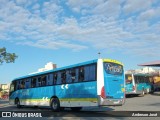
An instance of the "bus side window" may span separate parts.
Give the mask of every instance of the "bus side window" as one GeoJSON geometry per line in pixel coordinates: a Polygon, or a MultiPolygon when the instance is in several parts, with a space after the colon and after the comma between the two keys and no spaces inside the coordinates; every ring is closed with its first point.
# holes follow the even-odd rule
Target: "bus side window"
{"type": "Polygon", "coordinates": [[[28,79],[30,78],[26,79],[25,86],[25,88],[30,88],[30,79],[28,79]]]}
{"type": "Polygon", "coordinates": [[[79,68],[76,68],[75,70],[76,74],[75,81],[73,82],[78,82],[79,80],[79,68]]]}
{"type": "Polygon", "coordinates": [[[142,77],[142,83],[145,83],[146,81],[146,76],[142,77]]]}
{"type": "Polygon", "coordinates": [[[14,91],[18,90],[17,89],[17,82],[13,82],[14,86],[14,91]]]}
{"type": "Polygon", "coordinates": [[[139,76],[140,83],[143,83],[143,77],[141,76],[139,76]]]}
{"type": "Polygon", "coordinates": [[[24,89],[25,87],[25,80],[22,80],[20,85],[20,89],[24,89]]]}
{"type": "Polygon", "coordinates": [[[142,83],[142,77],[139,76],[139,83],[142,83]]]}
{"type": "Polygon", "coordinates": [[[32,78],[31,82],[31,86],[32,88],[36,87],[36,78],[32,78]]]}
{"type": "Polygon", "coordinates": [[[66,70],[65,70],[61,72],[61,83],[64,84],[66,83],[66,70]]]}
{"type": "Polygon", "coordinates": [[[22,88],[22,81],[20,81],[20,86],[19,84],[21,90],[22,88]]]}
{"type": "Polygon", "coordinates": [[[151,77],[149,77],[149,83],[153,83],[153,78],[151,77]]]}
{"type": "Polygon", "coordinates": [[[139,83],[139,81],[138,78],[139,80],[138,76],[134,76],[135,82],[135,84],[139,83]]]}
{"type": "Polygon", "coordinates": [[[46,75],[44,76],[42,76],[42,86],[46,86],[46,75]]]}
{"type": "Polygon", "coordinates": [[[71,82],[74,83],[76,79],[76,69],[74,68],[72,68],[69,73],[71,78],[71,82]]]}
{"type": "Polygon", "coordinates": [[[18,81],[15,81],[15,86],[14,90],[18,90],[18,81]]]}
{"type": "Polygon", "coordinates": [[[96,76],[95,78],[96,74],[96,70],[95,65],[92,64],[92,65],[85,66],[84,70],[85,68],[85,74],[84,78],[86,78],[83,80],[87,81],[91,81],[96,80],[96,76]]]}
{"type": "Polygon", "coordinates": [[[20,81],[17,81],[17,90],[19,90],[21,88],[20,85],[21,84],[20,81]]]}
{"type": "Polygon", "coordinates": [[[57,83],[58,74],[57,73],[53,73],[53,84],[56,85],[57,83]]]}
{"type": "Polygon", "coordinates": [[[145,75],[144,80],[145,83],[149,83],[149,80],[147,75],[146,77],[145,75]]]}
{"type": "Polygon", "coordinates": [[[57,79],[56,84],[59,84],[57,85],[61,84],[61,72],[58,72],[57,75],[57,79]]]}
{"type": "Polygon", "coordinates": [[[150,77],[147,77],[147,83],[150,83],[150,77]]]}
{"type": "Polygon", "coordinates": [[[90,66],[90,73],[89,80],[96,80],[96,65],[94,64],[90,66]]]}
{"type": "Polygon", "coordinates": [[[48,81],[47,79],[48,83],[47,85],[52,85],[53,83],[53,74],[49,74],[48,77],[48,81]]]}
{"type": "Polygon", "coordinates": [[[10,88],[10,93],[14,92],[15,91],[16,83],[15,81],[11,83],[10,88]]]}
{"type": "Polygon", "coordinates": [[[38,86],[39,88],[42,84],[41,85],[42,80],[41,82],[41,77],[42,76],[38,77],[38,86]]]}
{"type": "Polygon", "coordinates": [[[85,71],[83,66],[82,66],[80,67],[79,68],[79,73],[78,80],[79,82],[84,81],[84,75],[85,71]]]}
{"type": "Polygon", "coordinates": [[[71,72],[71,70],[69,69],[67,70],[66,71],[66,83],[72,83],[71,72]]]}

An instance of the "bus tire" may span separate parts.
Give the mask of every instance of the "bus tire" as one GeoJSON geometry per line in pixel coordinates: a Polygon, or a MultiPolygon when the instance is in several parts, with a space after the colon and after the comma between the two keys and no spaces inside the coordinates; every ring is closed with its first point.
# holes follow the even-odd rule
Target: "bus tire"
{"type": "Polygon", "coordinates": [[[18,98],[15,100],[16,106],[17,108],[21,108],[20,101],[18,98]]]}
{"type": "Polygon", "coordinates": [[[149,94],[151,90],[149,89],[151,88],[147,88],[146,90],[146,94],[149,94]]]}
{"type": "Polygon", "coordinates": [[[79,111],[83,108],[81,107],[71,107],[71,110],[74,111],[79,111]]]}
{"type": "Polygon", "coordinates": [[[143,97],[145,94],[145,92],[143,88],[141,95],[143,97]]]}
{"type": "Polygon", "coordinates": [[[60,103],[58,98],[52,98],[51,101],[51,107],[52,111],[56,112],[60,111],[60,103]]]}

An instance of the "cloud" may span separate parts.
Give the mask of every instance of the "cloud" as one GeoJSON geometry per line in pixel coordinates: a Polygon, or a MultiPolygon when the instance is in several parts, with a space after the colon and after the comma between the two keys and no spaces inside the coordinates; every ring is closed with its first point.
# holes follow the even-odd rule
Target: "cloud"
{"type": "Polygon", "coordinates": [[[79,1],[72,0],[68,0],[66,3],[66,5],[68,5],[70,9],[74,12],[80,13],[81,12],[84,10],[88,11],[89,13],[88,9],[92,9],[98,4],[103,3],[103,0],[86,0],[88,1],[84,0],[77,0],[79,1]]]}
{"type": "Polygon", "coordinates": [[[139,21],[146,21],[158,18],[160,18],[160,14],[159,10],[160,12],[160,7],[156,8],[149,9],[141,13],[138,18],[139,21]]]}
{"type": "Polygon", "coordinates": [[[155,11],[153,9],[149,9],[151,10],[148,10],[140,14],[142,15],[139,16],[139,20],[142,21],[148,20],[154,17],[152,16],[155,16],[155,11]]]}
{"type": "Polygon", "coordinates": [[[60,7],[62,6],[57,5],[57,3],[53,1],[54,2],[45,2],[44,1],[43,6],[41,10],[41,15],[46,19],[53,20],[57,19],[58,15],[59,14],[64,10],[60,7]]]}
{"type": "Polygon", "coordinates": [[[39,10],[40,8],[40,4],[36,3],[37,4],[33,5],[32,9],[35,10],[39,10]]]}
{"type": "Polygon", "coordinates": [[[15,0],[16,4],[20,5],[27,4],[29,2],[26,0],[15,0]]]}
{"type": "Polygon", "coordinates": [[[150,0],[143,2],[143,6],[140,7],[141,2],[136,0],[131,1],[131,0],[126,1],[112,0],[104,1],[106,0],[89,0],[84,2],[83,0],[77,1],[73,0],[69,0],[65,3],[74,14],[71,14],[68,9],[66,9],[60,1],[45,1],[41,3],[36,3],[36,1],[29,3],[28,1],[23,1],[21,4],[21,1],[11,1],[3,0],[4,7],[1,4],[0,11],[0,40],[12,41],[12,43],[47,49],[57,50],[58,49],[69,49],[75,51],[79,51],[88,49],[120,51],[125,54],[148,55],[143,51],[148,51],[148,54],[156,55],[150,52],[156,52],[157,54],[157,50],[160,50],[159,37],[160,30],[159,13],[159,7],[157,6],[152,7],[152,4],[150,0]],[[124,17],[123,12],[130,15],[124,17]],[[24,6],[24,2],[28,2],[26,3],[28,7],[24,6]],[[132,16],[132,14],[137,12],[139,13],[132,16]],[[68,17],[68,15],[65,14],[69,14],[73,17],[68,17]]]}
{"type": "Polygon", "coordinates": [[[148,1],[144,0],[126,0],[124,5],[123,8],[124,13],[128,14],[133,13],[139,12],[150,8],[152,4],[152,0],[146,0],[148,1]]]}
{"type": "Polygon", "coordinates": [[[45,39],[46,40],[41,40],[34,42],[33,41],[21,42],[20,42],[16,44],[27,45],[35,47],[47,49],[51,49],[56,50],[56,49],[65,48],[72,49],[74,51],[79,51],[85,49],[86,49],[89,47],[82,45],[69,43],[65,41],[59,40],[51,40],[53,41],[49,40],[45,39]]]}
{"type": "Polygon", "coordinates": [[[113,16],[117,17],[121,11],[121,3],[124,1],[114,0],[106,0],[108,1],[102,0],[81,0],[77,1],[73,0],[68,0],[68,2],[66,3],[73,12],[82,13],[80,14],[85,15],[89,13],[90,14],[97,14],[97,15],[99,14],[107,16],[111,17],[110,16],[114,17],[113,16]]]}
{"type": "Polygon", "coordinates": [[[117,0],[107,0],[109,1],[105,1],[100,4],[99,4],[94,8],[93,13],[100,14],[102,14],[109,17],[113,16],[111,17],[115,16],[113,17],[118,17],[121,11],[121,1],[117,0]]]}

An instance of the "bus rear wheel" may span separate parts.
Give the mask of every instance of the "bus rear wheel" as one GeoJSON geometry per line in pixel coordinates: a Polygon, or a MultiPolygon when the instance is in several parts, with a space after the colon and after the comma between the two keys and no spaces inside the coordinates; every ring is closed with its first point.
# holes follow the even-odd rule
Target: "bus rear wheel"
{"type": "Polygon", "coordinates": [[[56,112],[60,111],[60,103],[58,98],[52,98],[51,101],[51,107],[52,111],[56,112]]]}
{"type": "Polygon", "coordinates": [[[71,110],[74,111],[79,111],[83,108],[81,107],[71,107],[71,110]]]}

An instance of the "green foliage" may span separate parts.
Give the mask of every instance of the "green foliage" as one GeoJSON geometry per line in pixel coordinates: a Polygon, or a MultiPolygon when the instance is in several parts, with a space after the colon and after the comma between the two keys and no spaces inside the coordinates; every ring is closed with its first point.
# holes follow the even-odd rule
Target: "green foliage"
{"type": "Polygon", "coordinates": [[[4,47],[2,48],[0,48],[0,64],[4,63],[2,62],[10,63],[14,63],[16,58],[19,57],[14,53],[10,53],[6,52],[6,48],[4,47]]]}

